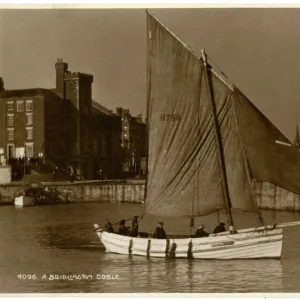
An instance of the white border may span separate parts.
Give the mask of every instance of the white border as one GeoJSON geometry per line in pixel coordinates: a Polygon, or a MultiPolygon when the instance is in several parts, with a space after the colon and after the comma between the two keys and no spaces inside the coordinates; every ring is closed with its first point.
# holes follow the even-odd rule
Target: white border
{"type": "Polygon", "coordinates": [[[289,0],[285,1],[281,0],[233,0],[229,1],[223,0],[212,0],[208,1],[194,0],[188,0],[184,1],[180,0],[175,1],[173,0],[166,0],[162,1],[158,0],[138,0],[90,0],[86,1],[78,0],[29,0],[25,1],[19,0],[0,0],[0,8],[31,9],[42,9],[65,8],[73,9],[92,8],[159,8],[182,8],[211,7],[209,8],[220,7],[228,8],[237,7],[243,7],[247,8],[254,7],[300,7],[300,0],[289,0]]]}
{"type": "Polygon", "coordinates": [[[252,294],[238,293],[227,294],[223,293],[208,294],[200,293],[151,293],[111,293],[107,294],[103,293],[95,294],[97,293],[89,294],[77,293],[79,294],[25,294],[21,297],[13,297],[18,294],[10,294],[13,298],[8,299],[21,300],[25,298],[30,298],[34,297],[34,300],[39,299],[53,299],[58,296],[63,299],[67,299],[69,300],[78,298],[83,299],[105,298],[113,300],[122,299],[126,298],[129,299],[144,299],[142,300],[151,299],[176,299],[185,298],[207,300],[215,299],[216,300],[222,300],[225,298],[230,299],[234,298],[238,299],[243,298],[251,300],[258,299],[264,300],[272,298],[278,299],[297,298],[300,296],[300,294],[288,293],[271,293],[267,294],[251,293],[252,294]]]}
{"type": "MultiPolygon", "coordinates": [[[[92,8],[96,9],[127,8],[186,8],[190,7],[197,8],[202,8],[207,7],[214,8],[218,7],[225,8],[249,8],[253,7],[284,8],[296,8],[300,7],[300,0],[287,0],[289,1],[275,0],[269,1],[251,0],[245,1],[237,0],[225,1],[219,0],[203,1],[199,0],[177,1],[163,1],[157,0],[149,1],[141,0],[137,1],[121,0],[88,0],[88,2],[76,0],[54,0],[50,1],[36,0],[25,1],[17,0],[12,0],[8,1],[0,0],[0,9],[75,9],[92,8]]],[[[212,299],[237,298],[258,299],[279,298],[283,299],[290,298],[300,298],[300,293],[229,293],[225,294],[217,293],[213,294],[195,293],[128,293],[124,294],[118,293],[84,294],[80,293],[76,294],[64,294],[56,293],[51,294],[31,293],[25,294],[1,294],[0,298],[7,297],[10,299],[22,299],[26,298],[43,299],[54,299],[58,297],[65,299],[74,299],[78,298],[82,299],[101,298],[113,299],[132,298],[146,299],[169,298],[191,298],[212,299]]]]}

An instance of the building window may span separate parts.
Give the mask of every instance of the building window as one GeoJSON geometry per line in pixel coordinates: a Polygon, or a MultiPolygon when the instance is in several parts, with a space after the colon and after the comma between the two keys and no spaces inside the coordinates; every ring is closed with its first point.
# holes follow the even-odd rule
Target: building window
{"type": "Polygon", "coordinates": [[[24,101],[17,101],[17,112],[21,112],[24,111],[24,101]]]}
{"type": "Polygon", "coordinates": [[[27,113],[26,116],[26,124],[28,125],[32,125],[33,123],[33,117],[32,113],[27,113]]]}
{"type": "Polygon", "coordinates": [[[26,111],[32,111],[33,109],[33,101],[31,100],[26,100],[26,111]]]}
{"type": "Polygon", "coordinates": [[[9,141],[14,140],[14,128],[8,128],[8,140],[11,140],[9,141]]]}
{"type": "Polygon", "coordinates": [[[7,124],[9,127],[13,127],[14,125],[14,114],[8,114],[7,116],[7,120],[8,118],[7,124]]]}
{"type": "Polygon", "coordinates": [[[14,109],[14,101],[8,101],[6,102],[7,108],[8,111],[13,111],[14,109]]]}
{"type": "Polygon", "coordinates": [[[33,128],[32,127],[30,128],[26,128],[27,135],[27,139],[33,139],[33,128]]]}
{"type": "Polygon", "coordinates": [[[33,143],[26,143],[26,157],[30,158],[33,157],[33,143]]]}
{"type": "Polygon", "coordinates": [[[18,158],[26,156],[25,155],[25,148],[23,147],[16,147],[15,149],[16,153],[16,157],[18,158]]]}

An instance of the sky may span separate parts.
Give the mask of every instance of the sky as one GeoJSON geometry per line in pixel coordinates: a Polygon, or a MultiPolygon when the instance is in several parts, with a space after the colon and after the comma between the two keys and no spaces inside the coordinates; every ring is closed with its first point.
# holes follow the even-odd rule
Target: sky
{"type": "MultiPolygon", "coordinates": [[[[146,114],[146,16],[145,9],[91,9],[79,10],[52,9],[48,10],[0,10],[0,77],[3,77],[6,89],[39,88],[55,88],[55,62],[59,57],[69,64],[69,70],[93,74],[93,99],[110,109],[121,106],[130,110],[133,115],[146,114]]],[[[253,103],[290,139],[294,139],[296,127],[300,122],[300,9],[287,8],[196,8],[192,9],[150,9],[154,14],[183,41],[198,54],[203,47],[208,56],[253,103]]]]}

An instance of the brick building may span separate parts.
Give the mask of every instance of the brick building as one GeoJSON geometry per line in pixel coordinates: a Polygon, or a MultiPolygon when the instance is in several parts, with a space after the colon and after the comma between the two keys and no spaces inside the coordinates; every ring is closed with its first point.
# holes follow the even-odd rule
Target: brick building
{"type": "Polygon", "coordinates": [[[129,176],[133,176],[140,175],[144,174],[146,170],[146,162],[147,142],[147,138],[146,125],[143,121],[141,115],[135,117],[131,116],[129,110],[120,107],[116,109],[116,113],[121,119],[122,124],[121,141],[121,145],[123,152],[123,171],[127,172],[129,176]]]}
{"type": "Polygon", "coordinates": [[[0,112],[3,117],[0,126],[0,152],[6,159],[15,157],[16,158],[23,157],[26,149],[26,156],[30,157],[37,156],[43,157],[50,143],[55,148],[53,141],[46,139],[49,131],[52,125],[57,123],[58,115],[53,114],[54,119],[50,120],[48,116],[58,107],[62,106],[61,100],[56,94],[49,90],[37,88],[35,89],[11,90],[4,90],[0,91],[0,112]]]}
{"type": "Polygon", "coordinates": [[[92,100],[92,89],[93,75],[68,71],[68,64],[60,59],[55,63],[56,75],[56,87],[52,89],[44,89],[40,88],[17,90],[5,90],[3,79],[0,80],[0,113],[4,118],[0,125],[0,154],[7,159],[11,157],[22,157],[26,151],[26,157],[40,157],[45,164],[56,165],[64,169],[71,166],[78,177],[89,179],[96,178],[99,167],[107,179],[120,177],[122,160],[121,147],[118,143],[114,144],[120,135],[121,121],[108,110],[92,100]]]}

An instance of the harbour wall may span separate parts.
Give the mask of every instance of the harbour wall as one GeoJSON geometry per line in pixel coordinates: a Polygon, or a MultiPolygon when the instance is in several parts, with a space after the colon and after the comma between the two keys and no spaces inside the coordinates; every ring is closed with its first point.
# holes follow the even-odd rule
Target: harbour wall
{"type": "MultiPolygon", "coordinates": [[[[42,182],[43,186],[55,187],[60,193],[64,195],[68,194],[68,199],[75,202],[109,202],[107,201],[116,202],[140,203],[144,200],[145,182],[142,180],[132,180],[127,182],[119,181],[88,181],[71,183],[67,182],[58,182],[54,183],[46,182],[42,182]]],[[[9,204],[13,201],[14,193],[22,188],[23,184],[19,182],[15,182],[8,184],[0,185],[0,203],[5,204],[9,204]]]]}
{"type": "MultiPolygon", "coordinates": [[[[47,182],[41,183],[45,186],[56,187],[59,192],[64,195],[68,194],[68,199],[75,202],[109,202],[140,203],[144,200],[145,184],[145,180],[128,180],[126,183],[121,180],[119,181],[84,181],[72,183],[68,182],[47,182]]],[[[258,206],[263,209],[295,211],[300,211],[300,195],[292,193],[269,183],[265,182],[266,183],[256,183],[255,190],[256,198],[258,206]]],[[[23,184],[20,182],[11,182],[13,183],[0,185],[0,204],[12,204],[14,193],[22,188],[23,184]]]]}
{"type": "Polygon", "coordinates": [[[257,203],[260,208],[264,209],[281,210],[296,211],[300,211],[300,195],[293,193],[268,182],[255,182],[255,191],[257,203]]]}

